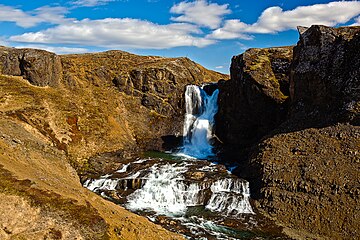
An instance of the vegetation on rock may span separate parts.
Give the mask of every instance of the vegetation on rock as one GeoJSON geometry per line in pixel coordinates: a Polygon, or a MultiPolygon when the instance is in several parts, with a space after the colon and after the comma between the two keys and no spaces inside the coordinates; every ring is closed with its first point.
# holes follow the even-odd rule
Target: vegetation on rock
{"type": "Polygon", "coordinates": [[[168,58],[139,56],[119,51],[92,54],[59,56],[42,50],[5,48],[0,47],[0,164],[2,165],[0,179],[0,192],[1,212],[0,238],[59,239],[63,238],[92,239],[182,239],[141,217],[132,214],[92,193],[82,187],[78,176],[102,173],[119,167],[115,159],[131,157],[139,151],[148,149],[161,150],[163,142],[161,136],[180,134],[183,118],[183,103],[182,97],[185,85],[206,82],[214,82],[227,76],[206,69],[186,58],[168,58]],[[107,162],[96,160],[99,155],[105,155],[109,152],[114,152],[107,162]],[[11,216],[7,215],[10,211],[15,213],[11,216]]]}

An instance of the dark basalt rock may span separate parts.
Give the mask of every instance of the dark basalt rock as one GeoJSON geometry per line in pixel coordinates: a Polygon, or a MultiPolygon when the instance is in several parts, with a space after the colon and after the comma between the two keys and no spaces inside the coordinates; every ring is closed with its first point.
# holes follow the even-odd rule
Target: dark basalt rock
{"type": "Polygon", "coordinates": [[[228,81],[220,81],[218,85],[219,91],[219,111],[216,117],[216,134],[222,142],[228,145],[240,145],[245,146],[254,143],[285,120],[287,112],[289,91],[288,92],[290,67],[292,56],[292,47],[278,47],[280,48],[256,49],[250,49],[240,55],[233,57],[231,67],[231,79],[228,81]]]}
{"type": "Polygon", "coordinates": [[[359,125],[360,121],[360,27],[350,27],[334,28],[315,25],[306,30],[301,31],[300,39],[297,45],[294,49],[294,57],[290,81],[290,91],[292,105],[291,112],[292,117],[302,115],[321,115],[317,119],[325,124],[341,121],[351,121],[359,125]]]}
{"type": "MultiPolygon", "coordinates": [[[[218,90],[218,84],[216,83],[212,83],[205,85],[203,88],[206,93],[207,93],[210,97],[217,88],[218,90]]],[[[220,79],[219,81],[221,81],[220,79]]]]}
{"type": "Polygon", "coordinates": [[[294,48],[293,59],[290,53],[288,63],[278,56],[272,59],[270,64],[259,64],[269,57],[261,53],[269,50],[257,49],[258,54],[251,54],[252,49],[239,56],[233,58],[230,82],[220,82],[219,114],[217,121],[217,134],[228,144],[234,144],[238,149],[246,143],[255,143],[243,156],[235,155],[241,166],[234,173],[250,181],[251,197],[255,199],[258,210],[265,212],[283,226],[290,228],[292,236],[301,239],[318,239],[322,238],[341,239],[360,239],[360,230],[358,224],[360,220],[359,208],[360,194],[358,180],[360,176],[360,129],[359,125],[360,101],[360,27],[351,27],[333,28],[322,26],[313,26],[309,28],[299,28],[300,40],[294,48]],[[272,74],[268,66],[272,66],[280,87],[269,88],[260,81],[270,82],[272,74]],[[279,88],[284,97],[290,95],[290,99],[280,98],[275,94],[279,88]],[[286,92],[289,85],[290,78],[290,91],[286,92]],[[251,55],[253,60],[248,60],[251,55]]]}

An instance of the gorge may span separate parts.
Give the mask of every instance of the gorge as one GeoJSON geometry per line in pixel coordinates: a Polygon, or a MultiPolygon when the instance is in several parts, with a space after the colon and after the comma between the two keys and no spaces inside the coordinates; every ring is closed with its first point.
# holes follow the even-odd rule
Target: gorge
{"type": "MultiPolygon", "coordinates": [[[[237,230],[218,223],[225,221],[244,221],[240,216],[244,217],[249,214],[254,214],[249,201],[250,193],[248,183],[234,176],[223,167],[204,160],[215,155],[210,143],[212,139],[212,130],[214,123],[214,117],[217,112],[217,89],[209,95],[200,86],[188,85],[185,92],[185,102],[186,110],[184,124],[184,138],[182,146],[175,152],[169,155],[155,158],[151,156],[125,164],[118,170],[113,173],[102,176],[98,179],[89,179],[83,184],[86,188],[114,201],[121,203],[129,210],[143,214],[156,223],[164,223],[157,219],[163,216],[169,217],[169,222],[173,222],[170,229],[177,229],[187,237],[198,238],[235,239],[249,235],[253,237],[257,235],[256,231],[250,232],[250,228],[237,230]]],[[[170,224],[165,221],[165,228],[170,224]]],[[[251,229],[257,224],[253,223],[251,229]]]]}
{"type": "Polygon", "coordinates": [[[359,223],[360,177],[360,27],[333,28],[315,25],[309,28],[299,28],[300,39],[296,46],[255,49],[250,49],[232,59],[229,76],[208,70],[186,58],[166,58],[151,56],[140,56],[120,51],[73,55],[58,55],[41,50],[0,47],[0,217],[0,238],[51,239],[179,239],[187,238],[201,239],[355,239],[360,237],[359,223]]]}

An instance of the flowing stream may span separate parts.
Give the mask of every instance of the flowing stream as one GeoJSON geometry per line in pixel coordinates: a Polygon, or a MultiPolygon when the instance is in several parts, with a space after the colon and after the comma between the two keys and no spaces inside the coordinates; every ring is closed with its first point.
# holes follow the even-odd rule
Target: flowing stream
{"type": "Polygon", "coordinates": [[[200,86],[188,85],[185,92],[186,112],[183,135],[184,139],[183,146],[179,152],[158,157],[150,154],[143,158],[130,162],[124,163],[120,169],[113,173],[105,175],[97,179],[89,179],[84,183],[85,187],[119,204],[136,213],[147,216],[151,221],[162,225],[172,231],[178,232],[190,239],[269,239],[263,238],[259,231],[254,231],[260,224],[250,204],[250,194],[248,182],[238,178],[229,172],[223,165],[216,164],[205,160],[214,156],[212,141],[212,129],[214,125],[214,117],[217,111],[217,103],[218,89],[209,95],[200,86]]]}

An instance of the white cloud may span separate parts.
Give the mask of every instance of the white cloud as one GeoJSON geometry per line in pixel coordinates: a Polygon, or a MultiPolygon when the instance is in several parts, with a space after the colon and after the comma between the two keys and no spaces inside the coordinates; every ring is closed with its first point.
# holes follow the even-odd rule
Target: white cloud
{"type": "Polygon", "coordinates": [[[76,0],[78,1],[73,1],[72,4],[75,5],[85,7],[89,7],[105,5],[109,3],[109,2],[113,2],[115,0],[76,0]]]}
{"type": "Polygon", "coordinates": [[[347,22],[360,14],[360,1],[339,1],[337,2],[332,2],[325,4],[317,4],[309,6],[300,6],[292,10],[284,11],[279,7],[271,7],[269,8],[265,9],[255,24],[246,24],[237,19],[229,20],[225,21],[224,27],[214,30],[207,38],[220,39],[229,39],[242,38],[246,40],[247,34],[256,33],[274,33],[291,29],[295,29],[298,25],[305,26],[310,26],[316,24],[332,26],[347,22]]]}
{"type": "Polygon", "coordinates": [[[27,45],[20,45],[15,47],[18,48],[27,48],[42,49],[47,51],[52,52],[59,54],[67,54],[84,53],[89,52],[89,50],[85,48],[69,47],[64,47],[50,46],[44,45],[31,44],[27,45]]]}
{"type": "Polygon", "coordinates": [[[222,28],[217,29],[213,31],[210,35],[206,36],[209,38],[218,39],[238,39],[251,40],[253,37],[248,34],[245,30],[248,26],[248,25],[236,19],[231,19],[233,20],[227,20],[222,28]]]}
{"type": "Polygon", "coordinates": [[[223,69],[225,67],[223,66],[216,66],[215,69],[223,69]]]}
{"type": "Polygon", "coordinates": [[[360,26],[360,16],[359,16],[355,19],[355,23],[350,26],[360,26]]]}
{"type": "Polygon", "coordinates": [[[18,26],[26,28],[35,26],[41,23],[47,23],[56,24],[63,23],[70,20],[65,18],[65,14],[69,11],[63,7],[53,7],[45,6],[41,7],[29,12],[24,12],[23,10],[0,4],[0,22],[15,22],[18,26]]]}
{"type": "Polygon", "coordinates": [[[204,0],[198,0],[193,2],[184,1],[177,4],[173,6],[170,10],[170,12],[176,14],[181,15],[177,17],[172,17],[171,20],[179,22],[187,22],[196,24],[200,26],[208,27],[212,29],[219,27],[222,21],[223,16],[232,12],[230,11],[228,4],[220,5],[216,3],[211,3],[204,0]]]}
{"type": "Polygon", "coordinates": [[[79,21],[75,21],[37,32],[32,32],[10,37],[11,41],[28,43],[73,44],[77,44],[87,46],[99,46],[109,48],[124,48],[122,47],[149,49],[161,49],[182,46],[190,46],[203,47],[215,43],[214,40],[196,37],[191,34],[196,33],[200,33],[200,30],[194,25],[184,23],[180,23],[165,25],[160,25],[150,22],[136,19],[124,18],[105,18],[107,19],[95,20],[86,19],[79,21]]]}

